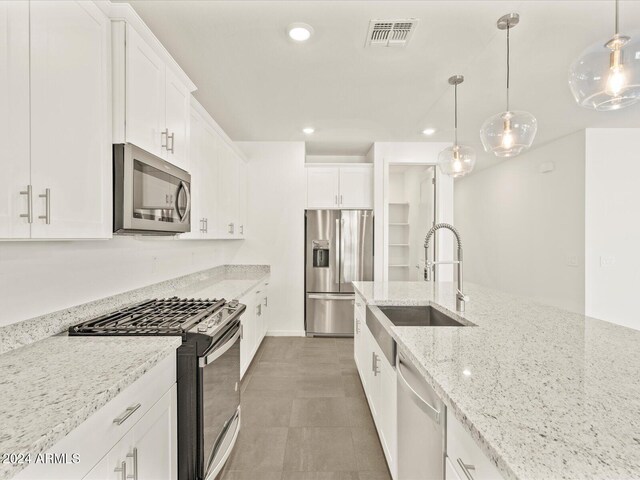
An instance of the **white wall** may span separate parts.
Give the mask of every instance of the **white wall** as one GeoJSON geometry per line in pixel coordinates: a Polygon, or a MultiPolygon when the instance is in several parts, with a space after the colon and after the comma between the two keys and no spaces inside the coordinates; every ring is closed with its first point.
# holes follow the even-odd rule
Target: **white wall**
{"type": "Polygon", "coordinates": [[[455,223],[462,236],[464,251],[464,275],[466,280],[578,312],[584,312],[584,242],[585,230],[584,183],[585,133],[581,131],[539,147],[534,150],[463,178],[455,182],[455,223]],[[553,161],[554,171],[540,174],[540,165],[553,161]]]}
{"type": "Polygon", "coordinates": [[[640,316],[638,312],[638,300],[640,285],[640,190],[639,186],[640,170],[640,128],[630,129],[586,129],[586,140],[586,311],[588,315],[635,328],[640,330],[640,316]]]}
{"type": "Polygon", "coordinates": [[[241,241],[206,241],[178,240],[171,238],[117,237],[111,240],[93,241],[28,242],[0,242],[0,325],[5,325],[151,284],[204,269],[231,262],[240,246],[241,241]]]}
{"type": "Polygon", "coordinates": [[[303,142],[238,142],[238,146],[244,151],[249,161],[248,170],[248,223],[247,238],[238,253],[245,263],[263,263],[271,265],[269,335],[304,335],[304,212],[306,200],[305,146],[303,142]]]}

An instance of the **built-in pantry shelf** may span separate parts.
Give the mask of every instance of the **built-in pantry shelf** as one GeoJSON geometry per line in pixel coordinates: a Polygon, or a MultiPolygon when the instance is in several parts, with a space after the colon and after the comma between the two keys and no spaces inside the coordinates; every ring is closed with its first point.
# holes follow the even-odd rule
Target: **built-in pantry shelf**
{"type": "Polygon", "coordinates": [[[402,243],[399,243],[395,244],[389,244],[389,247],[409,247],[409,244],[402,243]]]}
{"type": "Polygon", "coordinates": [[[390,268],[409,268],[409,265],[401,265],[403,264],[394,265],[390,264],[389,267],[390,268]]]}
{"type": "Polygon", "coordinates": [[[389,226],[398,227],[407,227],[411,224],[407,223],[389,223],[389,226]]]}

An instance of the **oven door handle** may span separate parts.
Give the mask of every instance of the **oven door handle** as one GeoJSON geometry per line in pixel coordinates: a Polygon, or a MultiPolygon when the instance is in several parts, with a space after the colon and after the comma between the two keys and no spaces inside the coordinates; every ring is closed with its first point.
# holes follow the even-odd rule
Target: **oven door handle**
{"type": "Polygon", "coordinates": [[[212,363],[213,362],[229,350],[238,339],[239,339],[241,331],[239,327],[238,328],[231,338],[221,346],[216,348],[211,352],[207,354],[199,359],[199,367],[202,368],[212,363]]]}

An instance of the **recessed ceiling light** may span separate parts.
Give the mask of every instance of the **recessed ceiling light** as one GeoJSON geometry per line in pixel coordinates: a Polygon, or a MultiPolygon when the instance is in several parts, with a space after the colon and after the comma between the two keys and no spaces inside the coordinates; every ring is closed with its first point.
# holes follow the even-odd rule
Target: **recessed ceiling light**
{"type": "Polygon", "coordinates": [[[422,131],[422,134],[429,136],[434,134],[436,131],[436,129],[432,128],[427,128],[422,131]]]}
{"type": "Polygon", "coordinates": [[[306,127],[302,129],[303,133],[307,134],[311,134],[314,133],[315,129],[312,127],[306,127]]]}
{"type": "Polygon", "coordinates": [[[471,375],[471,371],[469,369],[465,369],[464,368],[463,373],[465,376],[469,376],[471,375]]]}
{"type": "Polygon", "coordinates": [[[291,40],[298,42],[302,42],[306,41],[310,38],[314,31],[310,25],[303,23],[292,23],[287,28],[287,34],[291,40]]]}

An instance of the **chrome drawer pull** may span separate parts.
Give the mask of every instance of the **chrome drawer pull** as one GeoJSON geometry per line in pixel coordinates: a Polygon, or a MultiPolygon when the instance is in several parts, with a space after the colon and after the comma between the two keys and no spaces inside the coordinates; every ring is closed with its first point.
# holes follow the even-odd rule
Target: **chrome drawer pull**
{"type": "Polygon", "coordinates": [[[127,458],[132,458],[133,462],[133,475],[126,476],[128,477],[126,478],[131,478],[134,480],[138,480],[138,452],[136,447],[134,447],[132,453],[127,453],[127,458]]]}
{"type": "Polygon", "coordinates": [[[51,198],[50,189],[46,187],[44,195],[43,193],[38,196],[45,199],[45,215],[41,215],[37,218],[41,219],[44,219],[46,224],[50,224],[51,222],[51,198]]]}
{"type": "Polygon", "coordinates": [[[115,418],[113,421],[114,424],[120,425],[126,421],[131,415],[141,407],[141,403],[139,403],[135,405],[127,408],[123,414],[119,417],[115,418]]]}
{"type": "Polygon", "coordinates": [[[127,480],[126,465],[126,461],[122,461],[124,462],[121,462],[121,466],[114,469],[114,472],[121,472],[121,479],[123,480],[127,480]]]}
{"type": "Polygon", "coordinates": [[[474,478],[471,474],[470,472],[471,470],[475,471],[475,466],[471,464],[465,464],[460,457],[459,459],[458,457],[457,462],[461,468],[468,480],[474,480],[474,478]]]}
{"type": "Polygon", "coordinates": [[[161,148],[164,148],[168,150],[168,138],[169,132],[167,127],[165,130],[161,132],[161,148]],[[164,141],[163,138],[163,137],[165,137],[164,141]]]}
{"type": "Polygon", "coordinates": [[[27,185],[27,191],[20,191],[20,195],[27,195],[27,214],[20,214],[20,218],[27,218],[28,223],[33,223],[33,214],[32,193],[32,185],[27,185]]]}

